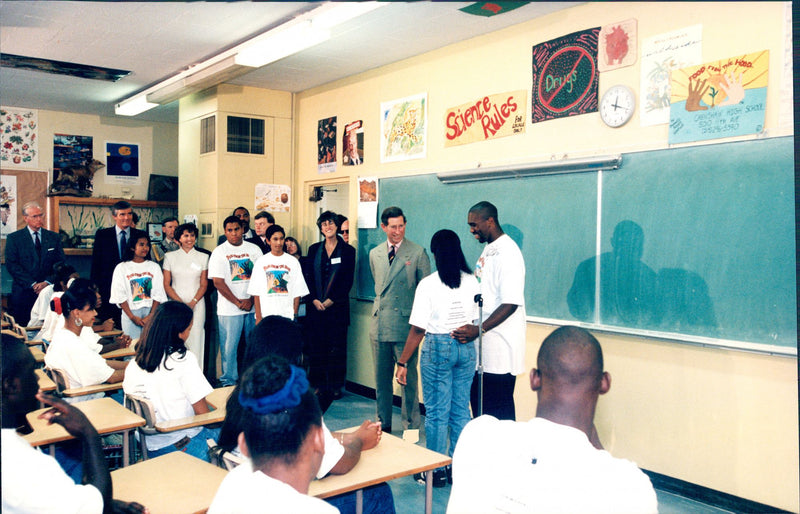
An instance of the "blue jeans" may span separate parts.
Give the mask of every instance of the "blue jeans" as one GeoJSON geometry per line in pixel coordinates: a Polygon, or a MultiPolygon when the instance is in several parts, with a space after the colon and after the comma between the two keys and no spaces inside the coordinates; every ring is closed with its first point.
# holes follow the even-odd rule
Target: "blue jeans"
{"type": "MultiPolygon", "coordinates": [[[[195,436],[191,438],[189,442],[184,448],[180,450],[190,455],[205,461],[209,463],[207,439],[211,438],[216,441],[219,436],[219,429],[212,429],[205,427],[195,436]]],[[[150,459],[176,451],[180,451],[172,444],[157,450],[148,450],[148,459],[150,459]]]]}
{"type": "MultiPolygon", "coordinates": [[[[140,337],[143,328],[137,325],[123,312],[121,316],[121,327],[124,334],[129,335],[132,339],[136,339],[140,337]]],[[[131,313],[136,316],[143,318],[149,314],[151,309],[150,307],[144,307],[137,309],[131,309],[131,313]]]]}
{"type": "MultiPolygon", "coordinates": [[[[395,510],[392,491],[389,485],[386,482],[363,488],[363,495],[362,510],[363,514],[395,514],[395,510]]],[[[356,492],[354,491],[327,498],[326,497],[325,501],[338,508],[341,514],[355,514],[356,510],[356,492]]]]}
{"type": "Polygon", "coordinates": [[[242,333],[248,337],[255,324],[255,319],[253,313],[247,313],[242,315],[224,316],[222,315],[218,316],[219,334],[219,345],[221,354],[222,376],[219,378],[220,386],[235,385],[238,380],[237,355],[238,346],[242,333]]]}
{"type": "Polygon", "coordinates": [[[474,342],[461,344],[447,334],[426,334],[420,355],[420,365],[426,414],[425,425],[427,448],[440,453],[451,455],[462,430],[470,419],[469,402],[471,385],[476,363],[476,351],[474,342]],[[448,427],[450,444],[448,448],[448,427]]]}

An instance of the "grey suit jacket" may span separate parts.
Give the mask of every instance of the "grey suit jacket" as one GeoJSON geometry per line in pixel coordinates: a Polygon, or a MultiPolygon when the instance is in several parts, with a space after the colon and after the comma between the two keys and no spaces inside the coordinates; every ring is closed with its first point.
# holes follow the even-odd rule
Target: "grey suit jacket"
{"type": "Polygon", "coordinates": [[[402,342],[406,340],[409,329],[409,320],[416,288],[420,280],[429,274],[431,270],[429,257],[424,249],[408,239],[404,239],[391,265],[389,266],[387,244],[383,242],[370,251],[369,258],[370,267],[375,284],[375,299],[373,305],[370,332],[370,336],[373,341],[381,341],[402,342]]]}

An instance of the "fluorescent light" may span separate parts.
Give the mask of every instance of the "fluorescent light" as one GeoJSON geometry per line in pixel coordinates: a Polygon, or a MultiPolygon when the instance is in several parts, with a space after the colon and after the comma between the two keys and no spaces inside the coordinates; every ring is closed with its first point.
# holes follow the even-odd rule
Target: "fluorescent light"
{"type": "Polygon", "coordinates": [[[117,115],[132,116],[136,115],[158,106],[160,104],[148,102],[145,94],[140,94],[123,101],[115,105],[115,112],[117,115]]]}
{"type": "Polygon", "coordinates": [[[355,2],[334,2],[321,6],[310,13],[312,23],[316,28],[325,29],[329,29],[385,5],[385,3],[375,1],[355,2]]]}
{"type": "Polygon", "coordinates": [[[546,175],[572,173],[603,170],[608,171],[618,169],[622,162],[622,155],[594,157],[575,159],[568,159],[525,164],[519,164],[486,168],[477,168],[470,170],[438,173],[437,178],[445,184],[469,182],[510,178],[518,178],[536,175],[546,175]]]}
{"type": "Polygon", "coordinates": [[[244,48],[238,52],[235,58],[235,63],[242,66],[260,67],[321,43],[329,39],[331,35],[330,30],[314,28],[310,20],[305,20],[283,29],[274,30],[265,34],[263,38],[259,37],[250,43],[246,43],[244,48]]]}

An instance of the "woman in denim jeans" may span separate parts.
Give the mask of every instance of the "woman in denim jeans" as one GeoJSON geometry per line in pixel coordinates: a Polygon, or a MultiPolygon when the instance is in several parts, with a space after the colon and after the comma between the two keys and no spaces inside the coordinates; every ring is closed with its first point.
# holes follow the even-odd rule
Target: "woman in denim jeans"
{"type": "MultiPolygon", "coordinates": [[[[475,297],[479,291],[477,279],[472,275],[461,248],[458,236],[452,230],[439,230],[431,239],[431,251],[434,255],[437,271],[422,280],[416,290],[410,321],[411,326],[403,352],[397,362],[398,367],[396,377],[400,385],[406,385],[407,362],[425,337],[425,342],[420,355],[420,366],[426,414],[425,427],[427,448],[440,453],[451,455],[462,429],[470,419],[469,396],[476,363],[476,350],[473,341],[461,344],[449,334],[455,328],[475,321],[478,315],[475,297]]],[[[434,487],[443,487],[449,479],[447,471],[443,468],[434,471],[433,482],[434,487]]]]}

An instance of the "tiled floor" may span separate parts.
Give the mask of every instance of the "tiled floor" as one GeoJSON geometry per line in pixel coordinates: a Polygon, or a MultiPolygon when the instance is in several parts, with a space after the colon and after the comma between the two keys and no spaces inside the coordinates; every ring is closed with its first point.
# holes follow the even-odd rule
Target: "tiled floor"
{"type": "MultiPolygon", "coordinates": [[[[326,425],[333,431],[361,424],[366,419],[375,419],[375,410],[374,401],[364,397],[348,393],[342,399],[334,402],[324,416],[326,425]]],[[[398,514],[419,514],[424,512],[424,486],[415,482],[411,476],[389,481],[395,500],[395,507],[398,514]]],[[[659,502],[659,513],[664,514],[721,514],[730,512],[666,492],[656,490],[659,502]]],[[[450,485],[443,488],[434,489],[433,500],[433,514],[445,514],[450,491],[450,485]]],[[[422,430],[420,436],[421,440],[419,444],[424,444],[424,434],[422,430]]],[[[394,416],[399,417],[399,409],[395,408],[394,416]]],[[[392,424],[400,427],[400,422],[392,424]]]]}

